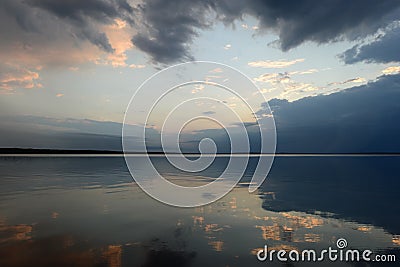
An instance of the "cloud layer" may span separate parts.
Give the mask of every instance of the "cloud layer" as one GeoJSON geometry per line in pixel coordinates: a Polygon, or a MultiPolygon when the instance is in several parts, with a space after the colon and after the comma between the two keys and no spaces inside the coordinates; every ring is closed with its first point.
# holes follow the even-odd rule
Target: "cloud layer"
{"type": "MultiPolygon", "coordinates": [[[[169,63],[177,61],[192,59],[191,46],[200,31],[212,28],[219,20],[228,25],[242,23],[243,17],[250,16],[256,18],[259,24],[255,28],[257,33],[274,32],[278,37],[277,43],[282,50],[286,51],[308,41],[319,43],[327,43],[345,39],[350,40],[357,40],[374,33],[379,29],[383,29],[394,21],[400,19],[399,10],[400,2],[395,0],[378,1],[372,0],[356,0],[351,2],[343,0],[315,2],[310,0],[297,1],[289,4],[285,1],[237,0],[195,0],[191,1],[179,0],[148,0],[143,2],[123,0],[89,0],[83,1],[75,0],[65,1],[43,0],[5,0],[0,2],[0,31],[2,36],[1,51],[13,49],[12,44],[18,43],[26,49],[38,50],[43,46],[50,50],[56,50],[57,46],[67,42],[68,47],[81,48],[86,41],[105,53],[114,53],[118,48],[114,47],[104,27],[114,24],[116,20],[125,22],[134,29],[130,34],[133,45],[149,55],[154,62],[169,63]]],[[[347,62],[366,59],[363,50],[369,50],[368,46],[363,46],[355,59],[347,55],[347,62]]],[[[396,39],[388,33],[384,38],[389,38],[395,43],[396,39]]],[[[376,60],[388,61],[385,57],[376,60]]]]}
{"type": "Polygon", "coordinates": [[[400,116],[400,105],[398,101],[400,94],[400,75],[386,75],[380,77],[377,81],[354,87],[329,95],[322,95],[304,98],[293,102],[288,102],[284,100],[273,100],[269,103],[274,112],[274,116],[277,124],[278,134],[278,151],[283,152],[312,152],[327,153],[400,152],[400,146],[399,137],[400,129],[396,119],[400,116]]]}
{"type": "Polygon", "coordinates": [[[207,18],[207,12],[209,12],[211,7],[208,1],[201,1],[197,0],[193,1],[178,0],[176,1],[150,0],[138,6],[140,12],[141,26],[138,34],[134,36],[132,40],[137,47],[151,56],[154,62],[168,63],[180,60],[188,60],[192,59],[190,52],[190,45],[200,29],[205,29],[211,26],[207,18]]]}
{"type": "Polygon", "coordinates": [[[46,43],[55,39],[61,41],[68,39],[74,39],[78,46],[80,41],[88,41],[94,45],[105,51],[112,52],[114,49],[111,45],[106,34],[102,29],[102,25],[112,25],[118,19],[134,24],[134,9],[124,0],[94,0],[80,1],[76,0],[66,1],[36,0],[29,0],[25,1],[15,0],[5,0],[0,3],[0,30],[3,37],[1,44],[3,45],[10,41],[32,42],[41,42],[46,43]]]}
{"type": "Polygon", "coordinates": [[[370,63],[381,63],[400,62],[399,43],[400,45],[400,26],[392,28],[388,31],[382,36],[370,43],[362,45],[356,45],[344,52],[341,57],[346,64],[351,64],[364,61],[370,63]]]}
{"type": "MultiPolygon", "coordinates": [[[[269,103],[274,114],[277,129],[278,143],[277,152],[300,153],[357,153],[380,152],[400,152],[400,127],[397,122],[400,115],[400,104],[398,100],[400,96],[400,74],[381,76],[377,81],[351,88],[329,95],[322,95],[305,98],[291,102],[284,100],[271,100],[269,103]]],[[[29,116],[14,116],[12,117],[2,117],[0,121],[0,146],[6,146],[78,149],[108,149],[117,150],[121,149],[120,137],[122,124],[118,123],[87,120],[63,120],[29,116]],[[27,134],[32,138],[26,138],[27,134]]],[[[229,152],[229,138],[225,130],[217,129],[203,129],[182,136],[182,149],[186,152],[198,152],[198,142],[204,138],[211,138],[215,140],[219,152],[229,152]]],[[[245,124],[250,136],[252,152],[257,152],[259,148],[259,130],[252,124],[245,124]]],[[[160,151],[160,133],[154,129],[149,128],[149,148],[153,151],[160,151]]],[[[256,114],[261,124],[266,111],[261,108],[256,114]]],[[[139,133],[141,127],[133,126],[132,131],[139,133]]]]}
{"type": "Polygon", "coordinates": [[[135,11],[125,0],[52,1],[48,0],[5,0],[0,2],[0,70],[8,70],[2,73],[1,88],[3,92],[19,88],[32,88],[37,77],[32,75],[31,83],[21,81],[21,76],[36,73],[40,76],[40,70],[47,67],[73,67],[90,62],[98,64],[106,64],[114,67],[127,66],[126,61],[127,57],[125,52],[133,47],[131,40],[133,31],[135,11]]]}
{"type": "Polygon", "coordinates": [[[222,0],[218,1],[204,0],[187,1],[181,0],[164,1],[160,0],[148,0],[140,6],[142,20],[145,25],[133,39],[136,45],[151,56],[154,61],[167,62],[190,58],[190,45],[200,30],[210,28],[215,21],[221,21],[228,25],[241,20],[246,16],[251,16],[257,18],[259,24],[257,29],[259,33],[268,32],[274,32],[279,36],[278,45],[284,52],[307,41],[312,41],[318,43],[327,43],[345,39],[350,40],[356,40],[372,34],[388,25],[394,20],[400,17],[399,12],[400,2],[395,0],[381,1],[370,0],[366,1],[325,0],[317,4],[311,0],[296,1],[289,4],[284,1],[270,1],[252,0],[248,1],[234,0],[222,0]]]}
{"type": "Polygon", "coordinates": [[[293,65],[300,62],[302,62],[306,59],[294,59],[296,60],[286,61],[288,60],[272,61],[271,60],[263,61],[250,62],[247,64],[251,67],[271,68],[285,68],[293,65]]]}

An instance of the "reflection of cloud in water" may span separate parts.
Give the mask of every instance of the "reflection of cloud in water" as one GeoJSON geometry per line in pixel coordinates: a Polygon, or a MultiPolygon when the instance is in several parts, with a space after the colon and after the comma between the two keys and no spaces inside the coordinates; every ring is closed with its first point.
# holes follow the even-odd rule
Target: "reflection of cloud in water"
{"type": "Polygon", "coordinates": [[[265,240],[269,239],[272,240],[281,240],[280,235],[280,227],[276,224],[275,224],[271,226],[261,226],[257,225],[256,228],[261,229],[262,233],[262,238],[265,240]]]}
{"type": "Polygon", "coordinates": [[[223,227],[219,227],[219,225],[217,224],[208,224],[204,227],[204,231],[207,233],[214,232],[219,232],[223,230],[223,227]]]}
{"type": "MultiPolygon", "coordinates": [[[[10,238],[3,239],[2,247],[0,251],[0,266],[37,266],[46,267],[63,266],[94,267],[105,266],[110,267],[133,266],[153,267],[158,266],[169,266],[180,267],[189,266],[192,261],[196,256],[196,252],[187,252],[183,250],[173,250],[169,248],[165,242],[156,241],[144,244],[138,242],[121,245],[117,244],[97,247],[86,241],[80,240],[69,235],[55,236],[37,239],[25,238],[25,233],[31,233],[32,227],[24,225],[6,226],[1,223],[0,235],[3,236],[4,232],[16,230],[17,233],[10,238]],[[135,255],[139,250],[143,257],[138,262],[135,255]],[[124,263],[122,255],[126,253],[128,258],[124,263]],[[133,254],[131,249],[136,249],[133,254]],[[128,264],[131,260],[133,264],[128,264]]],[[[223,246],[216,243],[214,248],[219,249],[223,246]]]]}
{"type": "Polygon", "coordinates": [[[296,228],[302,228],[302,227],[306,228],[311,229],[317,226],[322,226],[324,222],[323,223],[323,219],[313,216],[296,215],[293,213],[282,213],[283,216],[288,219],[289,223],[293,225],[296,228]]]}
{"type": "MultiPolygon", "coordinates": [[[[111,163],[102,159],[69,159],[45,160],[33,159],[16,161],[9,170],[9,176],[26,178],[38,173],[28,184],[25,179],[9,179],[2,181],[1,191],[2,213],[8,221],[0,220],[0,266],[144,266],[186,266],[190,265],[203,266],[208,262],[223,266],[245,266],[256,258],[248,253],[253,249],[262,246],[304,249],[319,249],[334,245],[335,240],[340,237],[346,238],[352,248],[367,248],[374,251],[393,250],[400,251],[399,231],[394,230],[389,234],[388,229],[380,224],[369,224],[367,220],[349,221],[338,217],[341,213],[325,203],[331,198],[313,186],[321,182],[307,181],[305,176],[297,183],[281,174],[275,181],[271,178],[257,194],[249,194],[246,186],[239,186],[222,199],[210,205],[187,209],[172,208],[151,199],[136,185],[131,183],[122,160],[110,159],[111,163]],[[321,211],[310,209],[302,209],[295,205],[307,200],[314,209],[321,207],[321,211]],[[158,246],[148,241],[152,238],[158,239],[158,246]],[[312,195],[320,191],[323,197],[312,195]],[[304,185],[303,191],[298,188],[298,184],[304,185]],[[24,215],[27,206],[32,208],[24,215]],[[331,214],[325,211],[336,212],[331,214]]],[[[207,180],[199,176],[189,177],[174,173],[172,181],[196,185],[207,180]]],[[[346,192],[357,197],[358,188],[352,187],[346,192]]],[[[331,179],[325,179],[329,186],[334,186],[338,181],[331,179]]],[[[343,202],[335,203],[338,199],[334,197],[335,206],[346,207],[343,202]]],[[[389,217],[385,215],[395,224],[397,216],[389,217]]],[[[382,210],[370,210],[376,214],[382,210]]]]}
{"type": "Polygon", "coordinates": [[[392,238],[393,245],[394,244],[400,246],[400,235],[394,235],[392,238]]]}
{"type": "Polygon", "coordinates": [[[201,227],[203,226],[204,221],[204,217],[202,216],[192,216],[193,220],[193,224],[196,226],[197,225],[201,227]]]}
{"type": "Polygon", "coordinates": [[[236,199],[234,196],[229,203],[231,206],[230,205],[231,209],[236,209],[237,207],[236,203],[236,199]]]}
{"type": "Polygon", "coordinates": [[[219,252],[223,251],[223,247],[224,243],[223,241],[211,241],[208,243],[215,251],[219,252]]]}
{"type": "Polygon", "coordinates": [[[318,234],[316,234],[308,233],[304,235],[304,241],[306,242],[310,242],[314,243],[322,241],[321,240],[321,236],[318,234]]]}
{"type": "Polygon", "coordinates": [[[36,240],[30,240],[30,242],[12,242],[5,246],[4,245],[0,251],[0,266],[40,266],[44,267],[51,266],[77,266],[79,267],[100,265],[104,261],[97,254],[95,250],[89,248],[85,249],[74,245],[65,247],[63,244],[72,244],[76,242],[70,242],[70,237],[66,236],[59,236],[57,237],[53,237],[36,240]]]}
{"type": "Polygon", "coordinates": [[[120,267],[121,265],[122,247],[121,245],[110,245],[103,251],[102,256],[107,260],[108,266],[109,267],[120,267]]]}
{"type": "Polygon", "coordinates": [[[365,232],[370,232],[372,228],[371,226],[360,226],[356,228],[358,231],[365,232]]]}
{"type": "Polygon", "coordinates": [[[164,248],[160,250],[150,250],[147,255],[146,262],[141,266],[146,267],[157,267],[161,266],[170,267],[180,267],[189,266],[197,254],[193,252],[190,253],[182,251],[173,251],[167,248],[164,248]]]}
{"type": "Polygon", "coordinates": [[[14,241],[26,241],[31,240],[31,236],[32,230],[33,229],[32,225],[21,224],[17,225],[6,225],[6,224],[4,220],[0,220],[0,244],[9,242],[14,241]]]}
{"type": "MultiPolygon", "coordinates": [[[[333,241],[340,237],[346,237],[353,247],[374,249],[379,250],[400,244],[400,237],[390,235],[381,228],[335,218],[324,212],[316,212],[312,214],[294,211],[286,212],[269,211],[262,208],[261,199],[256,195],[248,194],[247,188],[237,187],[228,195],[219,201],[200,209],[194,209],[193,222],[193,230],[203,227],[204,235],[209,245],[215,250],[217,244],[227,247],[236,246],[243,247],[247,244],[261,246],[267,243],[270,247],[277,247],[303,249],[312,247],[316,249],[334,245],[333,241]],[[241,237],[239,244],[234,244],[232,238],[239,231],[247,231],[241,237]],[[248,230],[252,226],[255,232],[248,230]],[[222,224],[229,221],[229,226],[222,224]],[[223,213],[223,218],[218,217],[223,213]]],[[[228,249],[222,249],[228,253],[228,249]]]]}
{"type": "Polygon", "coordinates": [[[59,213],[57,212],[53,212],[51,216],[53,220],[54,219],[57,219],[59,217],[59,213]]]}

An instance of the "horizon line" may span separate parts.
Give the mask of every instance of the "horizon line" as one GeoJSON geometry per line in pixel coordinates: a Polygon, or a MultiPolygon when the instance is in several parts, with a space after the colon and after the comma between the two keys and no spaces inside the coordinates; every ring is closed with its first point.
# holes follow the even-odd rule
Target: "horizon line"
{"type": "Polygon", "coordinates": [[[144,156],[153,157],[178,157],[182,156],[189,157],[197,157],[201,156],[206,157],[214,157],[218,158],[227,157],[248,157],[252,158],[257,157],[396,157],[400,156],[400,153],[274,153],[276,154],[268,153],[223,153],[211,154],[189,153],[147,153],[93,153],[49,153],[0,153],[0,157],[66,157],[64,158],[71,157],[146,157],[144,156]]]}

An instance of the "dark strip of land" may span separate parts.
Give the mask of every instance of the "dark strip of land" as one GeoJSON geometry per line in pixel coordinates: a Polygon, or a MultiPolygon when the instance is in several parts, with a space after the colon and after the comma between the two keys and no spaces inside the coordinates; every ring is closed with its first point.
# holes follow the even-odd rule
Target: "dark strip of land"
{"type": "Polygon", "coordinates": [[[120,154],[124,152],[120,151],[116,151],[100,150],[78,150],[50,149],[46,149],[26,148],[0,148],[0,154],[120,154]]]}
{"type": "MultiPolygon", "coordinates": [[[[75,154],[88,155],[93,154],[102,155],[102,154],[106,155],[107,154],[112,155],[123,154],[125,153],[123,151],[109,150],[85,150],[63,149],[49,149],[27,148],[0,148],[0,154],[5,155],[9,154],[16,155],[20,154],[33,155],[43,154],[52,155],[59,155],[66,154],[64,155],[75,154]]],[[[325,153],[327,152],[319,153],[312,152],[310,153],[304,153],[278,152],[274,155],[333,155],[331,154],[338,155],[400,155],[400,152],[376,152],[362,153],[325,153]]],[[[159,152],[148,152],[145,154],[155,155],[166,154],[161,151],[159,152]]],[[[129,152],[125,154],[139,155],[145,153],[135,152],[129,152]]],[[[256,152],[252,153],[251,151],[250,155],[257,155],[260,154],[256,152]]],[[[201,154],[197,153],[182,153],[192,155],[201,154]]],[[[224,155],[228,155],[230,153],[220,153],[224,155]]],[[[170,154],[179,154],[177,153],[167,153],[170,154]]],[[[244,152],[239,154],[245,154],[244,152]]]]}

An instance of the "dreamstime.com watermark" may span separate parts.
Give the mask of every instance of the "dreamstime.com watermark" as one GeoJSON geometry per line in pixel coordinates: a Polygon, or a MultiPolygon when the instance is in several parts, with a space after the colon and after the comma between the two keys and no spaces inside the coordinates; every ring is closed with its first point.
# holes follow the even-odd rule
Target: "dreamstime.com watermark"
{"type": "Polygon", "coordinates": [[[343,238],[337,240],[335,248],[329,247],[318,252],[312,249],[308,249],[300,251],[294,250],[277,250],[271,249],[270,251],[267,245],[266,245],[256,253],[257,259],[264,262],[271,262],[275,261],[284,262],[316,262],[329,261],[334,262],[338,261],[345,262],[396,262],[396,256],[393,254],[375,254],[370,250],[346,249],[348,245],[347,240],[343,238]]]}

